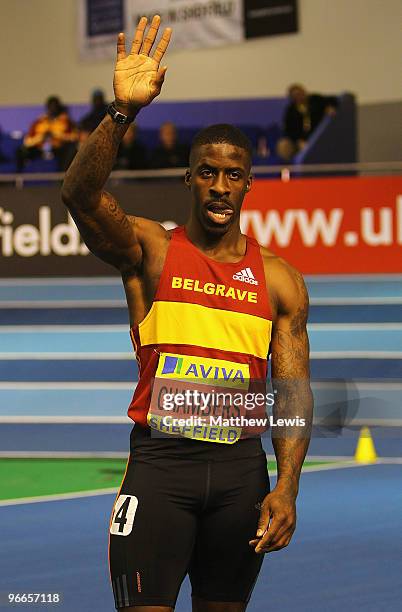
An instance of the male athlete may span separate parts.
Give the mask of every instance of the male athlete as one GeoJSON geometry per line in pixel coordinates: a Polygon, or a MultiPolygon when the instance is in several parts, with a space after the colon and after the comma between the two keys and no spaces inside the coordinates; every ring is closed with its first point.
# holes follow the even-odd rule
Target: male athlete
{"type": "MultiPolygon", "coordinates": [[[[250,142],[237,128],[220,124],[201,131],[193,141],[185,182],[192,199],[187,225],[168,232],[155,221],[127,216],[113,197],[102,189],[113,167],[119,144],[135,115],[160,93],[167,68],[159,66],[170,40],[171,30],[166,28],[152,55],[161,19],[156,15],[146,33],[147,18],[140,19],[130,53],[126,54],[124,34],[118,36],[114,84],[115,100],[106,117],[79,151],[66,176],[62,196],[91,252],[120,270],[126,293],[133,341],[139,366],[139,380],[128,414],[135,421],[130,440],[130,455],[110,523],[110,571],[116,609],[127,611],[172,612],[182,580],[188,572],[192,585],[192,608],[194,612],[242,612],[246,608],[265,554],[287,546],[296,527],[295,505],[301,468],[308,446],[312,404],[309,382],[307,321],[308,299],[302,277],[292,267],[241,233],[239,224],[241,204],[252,183],[250,142]],[[217,389],[248,391],[254,381],[266,381],[268,352],[272,355],[272,376],[278,391],[274,409],[274,418],[297,416],[306,420],[304,431],[276,428],[273,442],[278,468],[277,486],[270,493],[266,459],[259,436],[250,435],[240,426],[216,426],[210,421],[181,427],[161,418],[159,401],[162,391],[217,389]]],[[[191,405],[180,403],[169,414],[194,414],[191,405]]]]}

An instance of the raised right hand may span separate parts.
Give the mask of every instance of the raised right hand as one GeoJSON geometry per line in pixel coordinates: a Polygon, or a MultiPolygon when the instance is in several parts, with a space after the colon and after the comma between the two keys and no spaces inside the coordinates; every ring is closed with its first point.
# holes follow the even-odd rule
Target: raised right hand
{"type": "Polygon", "coordinates": [[[118,34],[117,47],[117,58],[113,82],[116,106],[121,107],[129,114],[130,110],[135,112],[147,105],[160,93],[167,67],[159,67],[162,58],[168,46],[171,35],[171,28],[166,28],[152,56],[150,54],[153,45],[157,36],[161,19],[159,15],[155,15],[146,36],[144,36],[148,18],[142,17],[139,21],[130,53],[126,55],[125,38],[123,33],[118,34]]]}

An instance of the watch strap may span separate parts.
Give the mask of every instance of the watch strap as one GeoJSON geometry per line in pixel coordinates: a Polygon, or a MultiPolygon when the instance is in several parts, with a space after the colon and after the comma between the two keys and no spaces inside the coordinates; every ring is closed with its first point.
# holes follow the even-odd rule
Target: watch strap
{"type": "Polygon", "coordinates": [[[113,104],[114,103],[110,103],[107,109],[107,112],[115,122],[122,125],[125,124],[129,124],[133,122],[136,116],[132,117],[128,116],[118,111],[113,104]]]}

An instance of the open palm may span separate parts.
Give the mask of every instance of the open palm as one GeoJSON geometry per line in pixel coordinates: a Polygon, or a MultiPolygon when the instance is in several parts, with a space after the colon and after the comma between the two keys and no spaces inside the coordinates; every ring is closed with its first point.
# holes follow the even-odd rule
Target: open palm
{"type": "Polygon", "coordinates": [[[160,62],[168,46],[171,35],[171,28],[166,28],[151,58],[150,53],[157,36],[160,24],[160,17],[156,14],[145,37],[145,31],[147,20],[144,16],[139,21],[130,53],[126,54],[124,34],[119,34],[117,44],[117,58],[113,83],[116,102],[137,109],[147,105],[160,93],[167,67],[160,68],[160,62]]]}

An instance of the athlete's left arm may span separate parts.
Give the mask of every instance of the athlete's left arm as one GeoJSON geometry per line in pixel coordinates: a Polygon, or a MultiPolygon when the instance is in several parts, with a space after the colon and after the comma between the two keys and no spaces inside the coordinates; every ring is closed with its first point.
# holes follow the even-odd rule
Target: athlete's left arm
{"type": "Polygon", "coordinates": [[[272,440],[277,462],[278,477],[275,489],[263,500],[256,540],[251,541],[257,553],[277,551],[288,545],[296,526],[296,499],[298,492],[300,473],[310,441],[313,404],[309,378],[309,344],[306,326],[308,314],[308,296],[302,275],[282,260],[278,260],[275,266],[275,273],[270,275],[273,285],[270,289],[276,303],[276,314],[271,345],[271,360],[272,380],[275,393],[275,403],[273,409],[273,418],[276,426],[272,427],[272,440]],[[279,419],[287,419],[287,423],[280,425],[279,419]]]}

